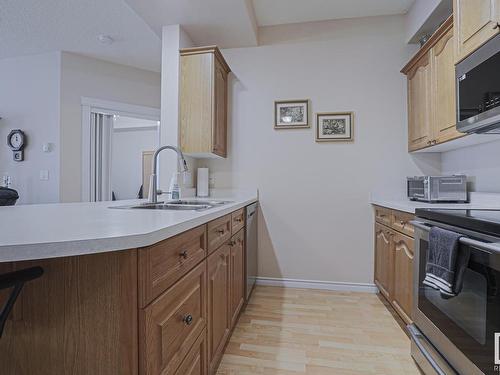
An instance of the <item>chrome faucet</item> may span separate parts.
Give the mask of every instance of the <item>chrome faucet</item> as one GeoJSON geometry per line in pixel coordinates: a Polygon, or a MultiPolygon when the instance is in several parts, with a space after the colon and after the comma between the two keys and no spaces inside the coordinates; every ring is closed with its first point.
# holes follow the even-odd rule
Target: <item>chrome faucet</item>
{"type": "Polygon", "coordinates": [[[160,152],[166,149],[172,150],[176,152],[178,156],[178,160],[180,161],[182,172],[187,172],[188,170],[187,164],[183,154],[181,150],[173,146],[167,146],[163,146],[159,148],[154,152],[152,160],[152,173],[150,177],[150,183],[149,188],[148,199],[149,203],[157,203],[158,199],[157,198],[158,191],[157,186],[157,174],[156,176],[158,156],[160,152]]]}

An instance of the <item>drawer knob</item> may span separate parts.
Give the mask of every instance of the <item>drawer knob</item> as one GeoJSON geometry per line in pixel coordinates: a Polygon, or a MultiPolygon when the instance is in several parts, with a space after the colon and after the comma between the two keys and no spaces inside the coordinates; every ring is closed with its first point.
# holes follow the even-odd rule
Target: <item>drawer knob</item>
{"type": "Polygon", "coordinates": [[[232,240],[229,242],[229,246],[233,246],[236,245],[236,242],[232,240]]]}
{"type": "Polygon", "coordinates": [[[400,225],[405,226],[406,224],[406,222],[402,220],[400,221],[400,225]]]}
{"type": "Polygon", "coordinates": [[[190,325],[192,324],[193,320],[193,316],[190,314],[185,314],[187,315],[183,316],[182,320],[185,324],[189,326],[190,325]]]}
{"type": "Polygon", "coordinates": [[[500,22],[497,22],[496,25],[494,25],[493,29],[499,29],[500,27],[500,22]]]}
{"type": "Polygon", "coordinates": [[[187,259],[188,258],[188,254],[187,250],[182,251],[179,255],[181,256],[179,257],[182,257],[183,259],[187,259]]]}

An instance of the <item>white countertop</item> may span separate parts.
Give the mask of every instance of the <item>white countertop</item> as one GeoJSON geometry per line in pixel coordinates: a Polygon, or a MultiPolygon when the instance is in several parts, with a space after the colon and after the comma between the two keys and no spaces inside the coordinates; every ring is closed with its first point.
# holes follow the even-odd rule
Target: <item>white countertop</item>
{"type": "Polygon", "coordinates": [[[0,216],[2,220],[0,228],[0,262],[18,261],[90,254],[135,248],[153,244],[227,214],[258,200],[257,190],[252,192],[237,192],[223,197],[207,198],[232,202],[204,211],[184,211],[133,209],[112,209],[108,207],[141,203],[145,200],[135,200],[110,202],[27,205],[0,207],[0,216]]]}
{"type": "Polygon", "coordinates": [[[371,204],[410,213],[414,213],[417,208],[448,209],[500,209],[500,194],[494,193],[474,193],[470,193],[470,203],[431,203],[411,201],[406,198],[390,198],[372,197],[370,202],[371,204]]]}

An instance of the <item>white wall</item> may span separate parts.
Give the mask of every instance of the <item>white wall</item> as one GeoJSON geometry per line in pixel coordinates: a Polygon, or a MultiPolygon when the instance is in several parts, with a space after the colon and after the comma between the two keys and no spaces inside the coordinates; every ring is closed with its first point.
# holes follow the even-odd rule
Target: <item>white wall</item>
{"type": "Polygon", "coordinates": [[[0,60],[0,127],[0,177],[5,174],[12,176],[13,187],[20,193],[19,204],[58,202],[59,198],[59,116],[60,73],[61,57],[60,52],[47,54],[0,60]],[[25,150],[25,162],[13,162],[12,157],[12,152],[6,143],[6,138],[11,129],[21,129],[26,133],[28,144],[25,150]],[[41,146],[45,143],[51,143],[56,147],[49,153],[44,153],[41,146]],[[40,181],[40,170],[47,170],[49,174],[49,181],[40,181]]]}
{"type": "Polygon", "coordinates": [[[82,157],[81,136],[82,132],[81,123],[81,96],[131,104],[160,108],[160,87],[161,81],[160,74],[127,66],[110,63],[70,53],[62,52],[61,91],[61,180],[60,185],[62,202],[81,201],[81,172],[82,157]]]}
{"type": "Polygon", "coordinates": [[[446,152],[442,154],[442,174],[463,173],[469,176],[470,185],[471,191],[490,192],[500,193],[500,141],[496,141],[456,150],[446,152]]]}
{"type": "Polygon", "coordinates": [[[223,50],[223,53],[234,73],[230,88],[229,133],[229,159],[204,161],[198,165],[208,165],[214,174],[216,187],[259,187],[261,208],[259,244],[259,276],[361,283],[371,283],[373,279],[373,216],[369,200],[370,192],[379,191],[389,194],[400,194],[404,189],[406,175],[437,172],[440,156],[426,155],[412,157],[407,152],[406,82],[399,69],[406,63],[413,48],[406,46],[404,38],[405,25],[403,15],[261,28],[260,42],[268,44],[260,47],[223,50]],[[311,99],[311,112],[355,111],[355,141],[351,143],[315,143],[314,119],[309,130],[273,130],[274,99],[311,99]]]}

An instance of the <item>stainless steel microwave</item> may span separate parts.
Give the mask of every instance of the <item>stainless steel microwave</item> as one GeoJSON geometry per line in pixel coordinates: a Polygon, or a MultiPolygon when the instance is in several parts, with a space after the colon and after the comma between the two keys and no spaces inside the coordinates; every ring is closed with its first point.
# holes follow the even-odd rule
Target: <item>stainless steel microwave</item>
{"type": "Polygon", "coordinates": [[[423,176],[407,177],[407,195],[410,200],[429,202],[467,202],[467,177],[464,175],[454,175],[452,176],[423,176]]]}
{"type": "Polygon", "coordinates": [[[500,34],[498,34],[458,64],[456,66],[456,91],[457,113],[457,130],[466,133],[495,133],[500,134],[500,34]]]}

